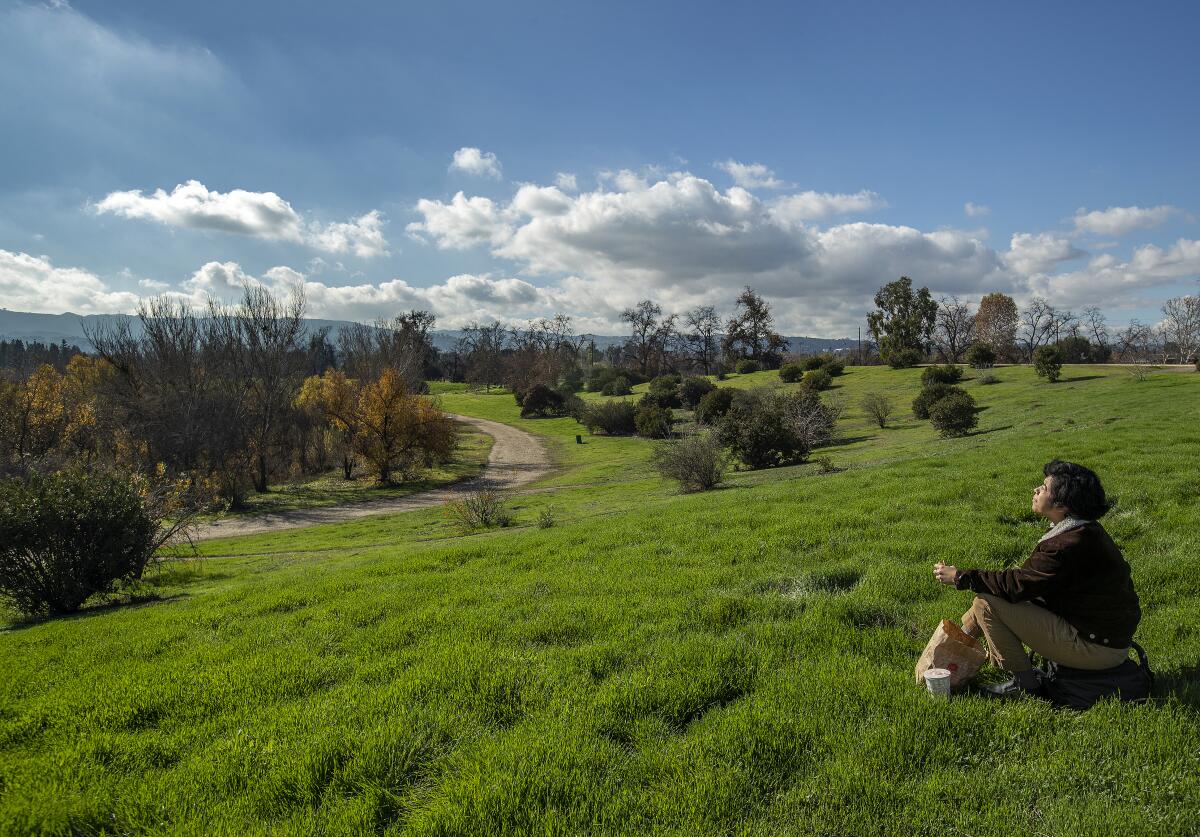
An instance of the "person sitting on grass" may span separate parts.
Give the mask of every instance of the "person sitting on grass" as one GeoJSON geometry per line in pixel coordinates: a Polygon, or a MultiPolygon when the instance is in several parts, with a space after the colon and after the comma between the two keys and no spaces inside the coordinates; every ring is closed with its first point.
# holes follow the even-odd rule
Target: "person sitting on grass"
{"type": "Polygon", "coordinates": [[[984,696],[1004,698],[1028,696],[1040,692],[1040,672],[1031,663],[1025,645],[1049,660],[1077,669],[1100,670],[1116,667],[1126,660],[1141,613],[1130,570],[1119,548],[1097,520],[1110,508],[1096,473],[1077,464],[1056,460],[1044,465],[1045,481],[1033,490],[1032,510],[1053,523],[1022,566],[1005,570],[960,569],[940,563],[934,567],[934,578],[945,584],[974,591],[977,595],[961,622],[965,633],[986,639],[991,662],[1013,676],[1007,682],[980,688],[984,696]]]}

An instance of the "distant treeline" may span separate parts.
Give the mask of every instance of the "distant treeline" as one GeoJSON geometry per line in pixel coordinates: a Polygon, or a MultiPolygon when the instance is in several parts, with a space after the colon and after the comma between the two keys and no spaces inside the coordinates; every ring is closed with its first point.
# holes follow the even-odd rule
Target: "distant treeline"
{"type": "Polygon", "coordinates": [[[0,369],[22,378],[43,365],[49,365],[59,372],[63,372],[71,358],[82,353],[77,347],[64,341],[58,344],[38,342],[25,342],[20,339],[0,339],[0,369]]]}

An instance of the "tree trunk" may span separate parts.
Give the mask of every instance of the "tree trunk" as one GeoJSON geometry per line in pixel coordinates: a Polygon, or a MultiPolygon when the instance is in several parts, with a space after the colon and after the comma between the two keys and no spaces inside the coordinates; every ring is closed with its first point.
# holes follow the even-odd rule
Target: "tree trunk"
{"type": "Polygon", "coordinates": [[[344,478],[348,481],[353,478],[353,471],[355,463],[352,457],[343,455],[343,466],[344,478]]]}

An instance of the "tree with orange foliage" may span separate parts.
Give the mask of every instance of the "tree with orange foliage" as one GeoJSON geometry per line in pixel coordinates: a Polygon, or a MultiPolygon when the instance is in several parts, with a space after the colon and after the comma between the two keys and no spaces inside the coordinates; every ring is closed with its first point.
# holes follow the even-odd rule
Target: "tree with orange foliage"
{"type": "Polygon", "coordinates": [[[360,420],[358,408],[360,391],[359,385],[339,370],[330,369],[320,376],[311,376],[304,381],[296,401],[297,407],[322,418],[338,435],[344,478],[348,480],[352,479],[355,465],[354,451],[360,420]]]}
{"type": "Polygon", "coordinates": [[[380,483],[394,484],[393,471],[398,468],[405,479],[416,474],[420,469],[448,459],[454,451],[457,441],[457,427],[451,418],[440,410],[429,398],[409,393],[404,378],[391,368],[386,368],[375,382],[362,387],[358,399],[359,426],[355,446],[359,453],[377,468],[380,483]]]}

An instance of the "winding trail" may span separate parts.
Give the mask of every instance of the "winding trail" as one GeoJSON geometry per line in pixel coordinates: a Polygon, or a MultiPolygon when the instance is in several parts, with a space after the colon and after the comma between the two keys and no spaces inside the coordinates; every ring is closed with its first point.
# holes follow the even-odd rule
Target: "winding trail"
{"type": "Polygon", "coordinates": [[[391,514],[438,506],[463,494],[484,489],[512,489],[529,483],[548,473],[551,467],[549,457],[542,443],[529,433],[495,421],[460,415],[451,415],[458,421],[470,425],[495,439],[485,469],[480,476],[445,487],[394,499],[380,499],[345,505],[264,514],[251,517],[237,517],[201,524],[193,530],[192,539],[197,541],[240,536],[340,522],[375,515],[391,514]]]}

